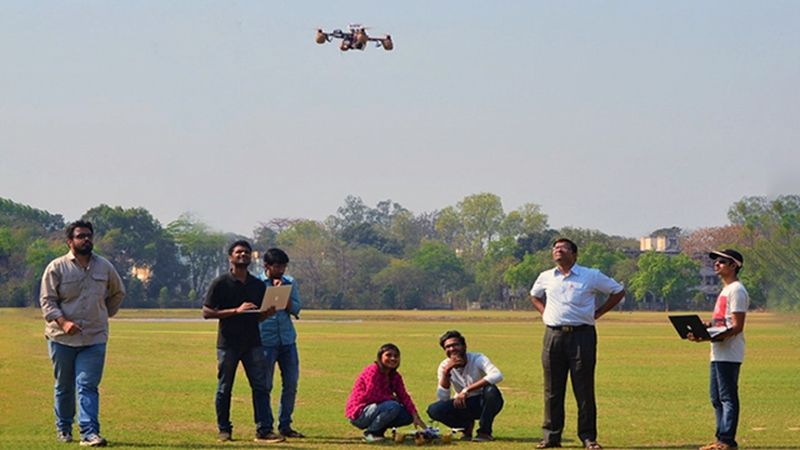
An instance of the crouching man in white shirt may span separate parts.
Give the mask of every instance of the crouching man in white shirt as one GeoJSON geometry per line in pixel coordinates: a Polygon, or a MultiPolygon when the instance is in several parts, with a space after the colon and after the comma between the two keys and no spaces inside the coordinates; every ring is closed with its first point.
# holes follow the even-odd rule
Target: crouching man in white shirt
{"type": "Polygon", "coordinates": [[[439,400],[428,407],[427,412],[431,419],[438,421],[452,428],[462,428],[464,432],[464,439],[479,442],[493,441],[492,426],[497,414],[501,411],[504,402],[500,391],[496,386],[503,378],[502,372],[482,353],[467,352],[466,340],[458,331],[452,330],[441,335],[439,342],[448,357],[439,364],[437,396],[439,400]],[[480,420],[476,436],[472,437],[475,419],[480,420]],[[455,395],[451,399],[451,388],[455,395]]]}

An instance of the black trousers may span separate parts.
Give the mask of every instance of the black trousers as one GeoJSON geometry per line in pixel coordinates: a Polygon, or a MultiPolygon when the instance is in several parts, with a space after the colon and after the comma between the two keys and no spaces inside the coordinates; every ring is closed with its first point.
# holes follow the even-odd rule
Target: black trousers
{"type": "Polygon", "coordinates": [[[596,363],[596,354],[597,336],[594,326],[583,326],[574,328],[565,327],[558,329],[547,327],[544,336],[541,359],[544,373],[544,407],[543,440],[552,443],[560,443],[565,419],[564,403],[566,391],[567,376],[571,379],[573,392],[577,402],[578,412],[578,436],[583,444],[588,440],[595,441],[597,437],[596,416],[596,406],[594,388],[594,375],[596,363]]]}

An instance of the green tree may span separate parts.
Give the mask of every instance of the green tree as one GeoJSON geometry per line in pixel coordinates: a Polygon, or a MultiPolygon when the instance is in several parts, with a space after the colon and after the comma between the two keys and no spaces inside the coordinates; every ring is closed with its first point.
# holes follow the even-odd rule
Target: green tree
{"type": "Polygon", "coordinates": [[[740,250],[745,257],[745,266],[739,274],[750,294],[752,307],[767,307],[788,310],[800,309],[800,249],[800,195],[781,195],[771,200],[764,197],[746,197],[732,205],[727,215],[733,224],[743,228],[740,241],[732,246],[740,250]]]}
{"type": "Polygon", "coordinates": [[[67,247],[63,241],[41,238],[39,238],[30,243],[26,250],[25,256],[26,276],[31,294],[36,301],[31,303],[38,304],[40,281],[45,269],[50,261],[66,253],[67,247]]]}
{"type": "Polygon", "coordinates": [[[509,267],[504,274],[504,280],[513,289],[529,290],[540,273],[543,271],[555,267],[551,257],[551,253],[549,249],[541,250],[535,253],[529,253],[525,255],[521,261],[509,267]]]}
{"type": "Polygon", "coordinates": [[[178,219],[168,224],[167,231],[176,244],[180,257],[184,261],[188,276],[189,289],[196,293],[205,292],[206,287],[217,274],[226,270],[227,266],[226,247],[227,239],[224,234],[211,230],[209,226],[202,222],[196,217],[189,213],[180,214],[178,219]]]}
{"type": "Polygon", "coordinates": [[[595,268],[606,274],[611,274],[614,266],[619,262],[627,257],[619,250],[613,250],[598,242],[591,242],[579,250],[579,257],[578,261],[582,266],[595,268]]]}
{"type": "Polygon", "coordinates": [[[254,250],[262,252],[276,245],[278,232],[271,224],[265,223],[260,223],[259,226],[254,229],[253,234],[253,242],[254,250]]]}
{"type": "Polygon", "coordinates": [[[288,253],[291,261],[288,271],[296,277],[301,286],[303,298],[307,307],[327,307],[337,290],[337,286],[346,281],[336,282],[337,265],[341,260],[341,246],[336,242],[336,238],[319,222],[308,220],[302,220],[294,223],[277,235],[277,244],[288,253]]]}
{"type": "Polygon", "coordinates": [[[477,257],[481,257],[489,244],[499,233],[501,224],[504,218],[504,214],[501,200],[497,195],[489,193],[481,193],[466,197],[457,205],[464,227],[464,231],[469,252],[477,257]]]}
{"type": "Polygon", "coordinates": [[[36,227],[41,234],[62,231],[65,227],[63,216],[59,214],[52,214],[46,211],[34,208],[30,206],[14,202],[12,200],[0,197],[0,226],[17,227],[36,227]]]}
{"type": "Polygon", "coordinates": [[[392,236],[391,228],[396,218],[409,212],[399,204],[390,200],[379,201],[375,208],[367,207],[361,198],[350,195],[345,200],[345,205],[339,208],[336,215],[328,218],[327,223],[336,236],[345,242],[353,246],[364,245],[376,248],[387,254],[398,255],[402,254],[404,245],[392,236]]]}
{"type": "Polygon", "coordinates": [[[389,308],[414,309],[423,307],[426,286],[425,282],[426,278],[425,272],[408,261],[400,259],[393,259],[388,266],[373,276],[373,283],[379,287],[381,294],[381,306],[389,308]]]}
{"type": "Polygon", "coordinates": [[[639,300],[644,300],[648,293],[662,300],[666,311],[672,309],[686,307],[692,296],[694,288],[698,285],[698,275],[699,265],[685,255],[681,254],[674,256],[650,251],[642,254],[638,260],[638,271],[631,277],[630,288],[635,297],[639,300]]]}
{"type": "Polygon", "coordinates": [[[6,199],[0,197],[0,306],[24,306],[37,303],[41,273],[50,260],[66,252],[63,237],[64,222],[61,215],[54,214],[6,199]]]}
{"type": "Polygon", "coordinates": [[[511,296],[509,286],[504,279],[504,275],[507,270],[518,262],[514,256],[516,249],[516,242],[511,236],[507,236],[489,243],[485,256],[475,265],[474,276],[475,282],[479,290],[479,300],[483,303],[488,305],[505,307],[511,296]]]}
{"type": "Polygon", "coordinates": [[[410,260],[411,264],[423,273],[425,280],[424,285],[434,287],[426,300],[433,302],[442,302],[451,303],[448,299],[448,293],[456,289],[465,282],[466,274],[462,261],[458,258],[453,250],[443,243],[429,241],[422,244],[410,260]]]}
{"type": "Polygon", "coordinates": [[[509,212],[502,221],[500,227],[501,235],[517,238],[521,236],[526,236],[533,235],[544,232],[548,227],[548,219],[547,215],[543,213],[539,205],[532,203],[526,203],[516,210],[509,212]]]}
{"type": "Polygon", "coordinates": [[[103,204],[89,210],[83,215],[83,219],[91,221],[95,231],[95,249],[111,261],[129,288],[135,271],[142,273],[149,273],[149,277],[145,276],[140,281],[144,292],[143,296],[127,296],[125,306],[133,307],[149,298],[156,298],[160,289],[165,286],[173,290],[183,286],[185,269],[178,259],[178,252],[172,237],[164,230],[159,222],[145,208],[132,208],[112,207],[103,204]]]}

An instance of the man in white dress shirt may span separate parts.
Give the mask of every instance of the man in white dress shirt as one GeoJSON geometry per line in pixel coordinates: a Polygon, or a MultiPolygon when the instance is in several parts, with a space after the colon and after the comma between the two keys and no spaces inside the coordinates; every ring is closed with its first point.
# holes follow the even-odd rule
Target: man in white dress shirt
{"type": "Polygon", "coordinates": [[[437,395],[439,400],[428,407],[427,412],[431,418],[453,428],[462,428],[464,432],[464,439],[480,442],[493,441],[492,428],[494,419],[503,407],[503,398],[496,384],[503,380],[503,375],[484,354],[468,352],[465,339],[458,331],[452,330],[441,335],[439,342],[447,357],[439,364],[437,395]],[[477,435],[472,438],[475,419],[480,420],[477,435]],[[451,400],[451,388],[455,395],[451,400]]]}
{"type": "Polygon", "coordinates": [[[592,450],[602,448],[597,442],[596,409],[594,382],[597,337],[594,325],[596,320],[619,303],[625,295],[624,289],[619,283],[597,270],[576,265],[578,249],[574,242],[563,238],[555,241],[551,252],[557,267],[544,271],[539,275],[530,292],[533,305],[542,315],[545,328],[541,359],[544,371],[544,404],[543,439],[536,448],[547,448],[560,447],[564,422],[564,401],[568,374],[572,380],[573,390],[578,405],[578,435],[584,447],[592,450]],[[596,296],[609,296],[600,306],[596,306],[596,296]]]}

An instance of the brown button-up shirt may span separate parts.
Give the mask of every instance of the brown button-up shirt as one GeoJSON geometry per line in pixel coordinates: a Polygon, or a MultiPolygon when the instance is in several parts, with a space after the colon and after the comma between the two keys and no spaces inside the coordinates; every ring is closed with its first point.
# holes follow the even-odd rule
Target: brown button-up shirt
{"type": "Polygon", "coordinates": [[[40,302],[44,318],[47,322],[44,335],[49,339],[68,346],[85,346],[108,342],[108,318],[116,314],[125,295],[125,290],[120,277],[110,262],[101,256],[92,253],[88,267],[84,269],[78,262],[71,252],[54,260],[45,269],[41,284],[40,302]],[[71,336],[63,331],[55,320],[61,316],[75,323],[83,330],[79,333],[71,336]]]}

